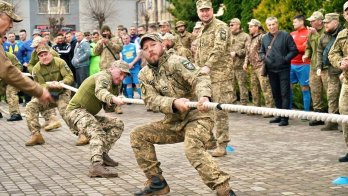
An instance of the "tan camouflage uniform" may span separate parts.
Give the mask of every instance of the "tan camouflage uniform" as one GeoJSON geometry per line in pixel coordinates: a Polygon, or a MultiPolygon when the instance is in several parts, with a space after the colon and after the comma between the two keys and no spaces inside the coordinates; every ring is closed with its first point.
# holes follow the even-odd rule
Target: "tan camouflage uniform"
{"type": "Polygon", "coordinates": [[[327,71],[323,70],[321,74],[321,76],[317,76],[316,72],[317,70],[317,49],[320,37],[324,32],[326,30],[322,27],[316,34],[310,33],[306,44],[306,48],[304,56],[309,57],[311,60],[310,81],[310,88],[313,107],[314,111],[316,111],[320,112],[324,111],[324,104],[323,100],[324,100],[323,96],[327,91],[327,81],[328,75],[327,71]]]}
{"type": "MultiPolygon", "coordinates": [[[[340,68],[340,64],[343,58],[344,58],[348,57],[348,41],[347,43],[348,35],[348,28],[346,28],[340,32],[339,33],[337,37],[333,46],[332,46],[328,56],[331,63],[333,67],[338,68],[340,68]]],[[[347,71],[343,71],[344,78],[343,83],[341,89],[339,100],[339,110],[340,114],[347,115],[348,115],[348,73],[347,71]]],[[[343,133],[346,144],[347,148],[348,146],[348,124],[342,124],[343,133]]]]}
{"type": "Polygon", "coordinates": [[[122,121],[116,118],[95,115],[103,108],[108,112],[114,111],[116,105],[112,104],[112,97],[119,94],[119,86],[113,85],[111,75],[108,70],[104,70],[88,78],[83,82],[78,91],[71,100],[66,110],[67,120],[69,126],[74,135],[85,134],[90,140],[91,161],[94,162],[103,161],[102,155],[105,151],[107,154],[113,145],[120,137],[124,129],[124,125],[122,121]]]}
{"type": "Polygon", "coordinates": [[[157,159],[154,144],[168,144],[184,142],[185,153],[187,158],[191,164],[199,173],[205,184],[214,190],[219,184],[228,183],[229,178],[228,174],[220,170],[218,166],[206,149],[214,143],[214,138],[212,134],[213,124],[212,115],[212,111],[205,112],[201,112],[196,109],[192,109],[187,112],[181,113],[172,108],[175,99],[180,98],[185,98],[194,101],[202,97],[211,97],[211,84],[208,75],[204,74],[186,59],[182,57],[172,54],[164,53],[160,58],[158,68],[148,65],[141,70],[139,74],[144,101],[147,107],[155,111],[159,111],[165,114],[165,118],[159,121],[136,127],[130,134],[132,147],[138,164],[149,179],[152,176],[163,174],[160,168],[160,163],[157,159]]]}
{"type": "MultiPolygon", "coordinates": [[[[60,94],[59,95],[58,99],[53,103],[47,105],[41,104],[37,98],[32,99],[26,106],[26,115],[27,123],[28,127],[32,134],[39,132],[41,127],[39,123],[39,112],[43,112],[43,111],[57,107],[60,114],[66,122],[65,110],[67,106],[70,99],[70,91],[62,89],[63,90],[48,90],[52,93],[60,94]]],[[[61,81],[68,85],[73,85],[73,74],[68,66],[65,61],[54,56],[52,62],[47,65],[43,65],[39,62],[35,65],[32,71],[33,76],[34,80],[44,87],[48,87],[47,86],[46,82],[53,81],[61,81]]]]}
{"type": "Polygon", "coordinates": [[[182,44],[185,48],[189,49],[191,48],[191,44],[193,40],[192,37],[191,33],[190,33],[186,31],[182,34],[179,33],[179,38],[182,44]]]}
{"type": "Polygon", "coordinates": [[[100,69],[103,70],[104,70],[110,67],[111,64],[116,60],[113,55],[113,54],[116,56],[117,60],[121,58],[120,57],[119,55],[123,47],[123,45],[122,40],[118,37],[115,36],[110,39],[110,41],[107,46],[109,47],[107,48],[105,44],[102,43],[102,40],[99,40],[96,45],[93,51],[95,55],[99,55],[100,57],[100,69]],[[110,49],[112,52],[112,53],[108,50],[110,49]]]}
{"type": "MultiPolygon", "coordinates": [[[[229,52],[230,42],[228,42],[230,35],[227,25],[223,22],[215,18],[214,18],[207,24],[205,24],[197,38],[197,50],[195,58],[195,63],[200,67],[208,66],[210,69],[210,78],[212,82],[212,98],[213,102],[224,103],[232,103],[232,81],[230,75],[230,68],[228,64],[230,60],[230,56],[229,52]]],[[[229,136],[228,113],[229,112],[220,110],[216,111],[215,118],[216,137],[219,144],[226,144],[230,141],[229,136]]]]}
{"type": "Polygon", "coordinates": [[[252,99],[254,106],[261,106],[261,97],[260,86],[265,100],[265,105],[270,108],[274,107],[274,102],[270,85],[268,77],[261,76],[260,69],[264,63],[265,62],[261,60],[259,55],[259,51],[261,46],[261,42],[263,34],[258,34],[258,35],[251,37],[251,41],[247,44],[246,48],[246,56],[244,64],[245,67],[250,63],[252,67],[251,74],[251,84],[250,82],[251,89],[252,99]]]}
{"type": "MultiPolygon", "coordinates": [[[[17,93],[18,95],[19,90],[16,88],[10,85],[6,85],[6,99],[9,107],[9,111],[10,115],[18,114],[22,114],[20,113],[19,104],[19,99],[17,93]]],[[[11,62],[11,63],[19,69],[22,70],[23,66],[22,66],[17,58],[14,54],[7,52],[5,52],[6,56],[11,62]]]]}
{"type": "Polygon", "coordinates": [[[246,46],[250,41],[250,36],[246,33],[241,30],[240,31],[235,33],[231,33],[230,39],[230,43],[231,47],[230,48],[229,53],[233,52],[237,53],[233,59],[230,55],[230,61],[231,71],[230,73],[232,78],[233,86],[232,84],[233,90],[232,89],[233,94],[232,103],[236,103],[237,99],[237,89],[235,89],[235,84],[238,84],[240,93],[240,103],[243,105],[247,105],[249,96],[248,95],[248,84],[247,80],[248,78],[248,74],[247,72],[243,70],[243,65],[245,60],[246,54],[246,50],[247,50],[246,46]]]}

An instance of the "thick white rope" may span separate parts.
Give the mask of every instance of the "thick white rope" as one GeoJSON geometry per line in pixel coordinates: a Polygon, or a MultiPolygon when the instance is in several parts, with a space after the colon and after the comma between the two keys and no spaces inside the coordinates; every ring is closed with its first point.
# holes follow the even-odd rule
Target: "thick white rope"
{"type": "MultiPolygon", "coordinates": [[[[294,110],[290,110],[271,108],[260,107],[250,106],[239,105],[227,104],[222,104],[211,102],[207,102],[203,104],[206,108],[212,109],[230,111],[257,114],[266,115],[270,115],[282,117],[286,117],[304,119],[322,121],[341,123],[348,123],[348,115],[331,114],[314,112],[309,112],[294,110]]],[[[144,105],[144,101],[140,99],[132,99],[121,97],[125,103],[128,103],[144,105]]],[[[62,83],[62,87],[69,90],[76,92],[78,89],[62,83]]],[[[199,102],[186,102],[187,105],[192,108],[196,108],[198,103],[199,102]]],[[[48,84],[51,82],[47,82],[48,84]]]]}

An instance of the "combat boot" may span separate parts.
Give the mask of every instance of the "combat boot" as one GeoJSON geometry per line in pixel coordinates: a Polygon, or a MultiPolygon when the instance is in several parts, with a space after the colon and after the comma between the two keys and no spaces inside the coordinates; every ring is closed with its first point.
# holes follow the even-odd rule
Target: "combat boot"
{"type": "Polygon", "coordinates": [[[348,153],[344,156],[339,158],[339,162],[348,162],[348,153]]]}
{"type": "Polygon", "coordinates": [[[228,184],[225,184],[221,185],[216,188],[217,196],[236,196],[236,195],[229,186],[228,184]]]}
{"type": "Polygon", "coordinates": [[[45,131],[51,131],[51,130],[60,128],[62,126],[60,122],[56,117],[52,117],[49,121],[49,124],[46,126],[44,128],[45,131]]]}
{"type": "Polygon", "coordinates": [[[226,143],[221,143],[223,144],[218,144],[217,148],[210,154],[214,157],[222,157],[226,155],[227,155],[226,149],[227,145],[226,143]]]}
{"type": "Polygon", "coordinates": [[[89,177],[94,178],[94,177],[111,178],[118,177],[118,174],[109,170],[109,169],[102,165],[102,162],[93,162],[89,169],[89,177]]]}
{"type": "Polygon", "coordinates": [[[323,121],[312,120],[310,121],[309,122],[309,126],[314,126],[323,125],[326,123],[323,121]]]}
{"type": "Polygon", "coordinates": [[[15,114],[11,115],[12,116],[8,119],[6,120],[11,122],[12,121],[18,121],[22,120],[22,116],[19,114],[15,114]]]}
{"type": "Polygon", "coordinates": [[[1,112],[0,113],[0,118],[3,118],[3,116],[1,112]]]}
{"type": "Polygon", "coordinates": [[[105,152],[103,152],[102,159],[103,157],[103,162],[104,166],[107,166],[114,167],[118,166],[118,162],[115,161],[109,157],[109,155],[105,152]]]}
{"type": "Polygon", "coordinates": [[[134,196],[145,196],[160,195],[164,195],[170,192],[170,189],[165,179],[161,176],[152,176],[151,178],[147,180],[144,184],[145,186],[143,190],[138,191],[134,193],[134,196]]]}
{"type": "Polygon", "coordinates": [[[42,133],[37,132],[35,133],[32,135],[31,135],[30,139],[24,144],[27,146],[41,145],[45,143],[45,142],[41,134],[42,133]]]}
{"type": "Polygon", "coordinates": [[[89,140],[86,136],[85,134],[79,134],[78,138],[75,145],[78,146],[83,146],[89,144],[89,140]]]}
{"type": "Polygon", "coordinates": [[[322,128],[321,127],[321,131],[325,131],[338,130],[338,123],[327,122],[326,126],[322,128]]]}
{"type": "Polygon", "coordinates": [[[277,117],[269,121],[269,123],[280,123],[281,121],[281,117],[277,117]]]}
{"type": "Polygon", "coordinates": [[[122,112],[121,106],[116,106],[115,111],[117,114],[123,114],[123,110],[122,112]]]}

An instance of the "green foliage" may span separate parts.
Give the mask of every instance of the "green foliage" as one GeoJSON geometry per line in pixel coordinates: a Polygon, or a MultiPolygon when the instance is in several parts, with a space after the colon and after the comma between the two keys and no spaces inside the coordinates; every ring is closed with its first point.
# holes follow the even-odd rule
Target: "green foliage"
{"type": "Polygon", "coordinates": [[[223,2],[226,7],[226,10],[223,16],[221,17],[223,21],[225,21],[227,24],[233,18],[241,18],[242,7],[241,6],[242,0],[224,0],[223,2]]]}
{"type": "Polygon", "coordinates": [[[253,15],[252,10],[258,6],[261,0],[252,0],[246,1],[248,0],[243,0],[241,4],[241,19],[242,27],[246,32],[248,29],[248,24],[247,24],[253,17],[253,15]]]}
{"type": "Polygon", "coordinates": [[[175,6],[171,9],[169,9],[169,11],[175,18],[175,22],[179,21],[180,20],[185,21],[187,25],[186,26],[188,31],[192,31],[196,21],[199,21],[199,19],[197,15],[196,5],[196,1],[194,0],[184,0],[186,1],[178,0],[170,0],[170,2],[175,6]]]}

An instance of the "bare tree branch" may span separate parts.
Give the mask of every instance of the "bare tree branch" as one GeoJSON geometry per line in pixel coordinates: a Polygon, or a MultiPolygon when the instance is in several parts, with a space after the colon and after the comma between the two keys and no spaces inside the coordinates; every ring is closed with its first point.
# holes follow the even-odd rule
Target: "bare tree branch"
{"type": "Polygon", "coordinates": [[[98,24],[99,29],[101,28],[107,19],[108,18],[111,16],[114,5],[114,1],[112,0],[87,0],[86,7],[86,11],[82,12],[82,14],[94,21],[96,21],[98,24]]]}

